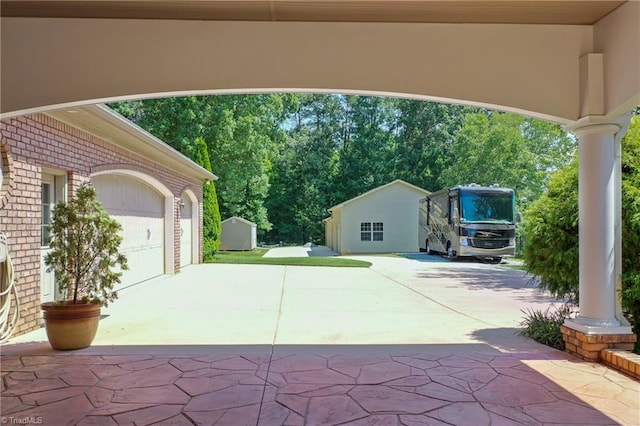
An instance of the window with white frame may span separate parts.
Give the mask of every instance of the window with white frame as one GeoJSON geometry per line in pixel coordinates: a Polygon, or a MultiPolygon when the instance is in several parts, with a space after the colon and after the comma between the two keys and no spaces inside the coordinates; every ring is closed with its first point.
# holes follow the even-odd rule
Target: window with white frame
{"type": "Polygon", "coordinates": [[[55,197],[55,188],[53,180],[43,180],[41,184],[41,247],[48,247],[50,242],[50,228],[55,197]]]}
{"type": "Polygon", "coordinates": [[[360,227],[361,241],[383,241],[384,227],[382,222],[361,222],[360,227]]]}
{"type": "Polygon", "coordinates": [[[66,197],[66,192],[65,188],[66,182],[66,176],[60,172],[47,169],[43,170],[41,184],[41,248],[48,248],[50,241],[50,232],[53,210],[57,202],[64,201],[66,197]]]}

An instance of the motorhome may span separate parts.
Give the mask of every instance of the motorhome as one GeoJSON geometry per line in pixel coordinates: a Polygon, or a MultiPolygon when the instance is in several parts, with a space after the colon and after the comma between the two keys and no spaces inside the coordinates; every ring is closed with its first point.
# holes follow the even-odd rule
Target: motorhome
{"type": "Polygon", "coordinates": [[[474,184],[443,189],[433,193],[419,201],[420,208],[419,217],[419,239],[421,251],[443,254],[452,259],[458,257],[473,257],[493,262],[500,262],[504,256],[513,256],[515,252],[515,231],[516,227],[515,190],[492,185],[488,187],[474,184]]]}

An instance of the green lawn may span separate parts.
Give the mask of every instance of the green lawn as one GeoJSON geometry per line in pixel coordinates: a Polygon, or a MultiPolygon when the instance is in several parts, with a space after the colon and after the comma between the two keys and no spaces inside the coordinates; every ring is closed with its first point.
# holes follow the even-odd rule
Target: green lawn
{"type": "Polygon", "coordinates": [[[363,261],[338,257],[310,257],[266,258],[262,256],[269,250],[258,248],[251,251],[231,251],[227,252],[223,251],[219,251],[214,257],[213,263],[240,264],[259,264],[278,265],[301,266],[319,266],[342,267],[362,267],[366,268],[371,266],[370,262],[363,261]]]}
{"type": "Polygon", "coordinates": [[[527,271],[527,269],[525,265],[522,257],[517,257],[515,258],[510,258],[508,264],[503,264],[500,266],[507,268],[518,270],[527,271]]]}
{"type": "Polygon", "coordinates": [[[504,265],[499,265],[505,268],[513,269],[515,270],[528,271],[526,267],[524,265],[514,264],[508,264],[504,265]]]}

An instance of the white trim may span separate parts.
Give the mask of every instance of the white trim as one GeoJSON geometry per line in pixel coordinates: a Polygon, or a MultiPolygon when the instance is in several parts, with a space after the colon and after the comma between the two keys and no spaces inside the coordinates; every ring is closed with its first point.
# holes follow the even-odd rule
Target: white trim
{"type": "Polygon", "coordinates": [[[235,216],[232,216],[222,221],[221,223],[225,223],[226,222],[231,221],[234,219],[248,225],[252,226],[256,226],[258,225],[254,223],[243,218],[235,216]]]}
{"type": "Polygon", "coordinates": [[[610,325],[612,326],[607,325],[603,326],[599,325],[590,325],[582,324],[578,322],[574,319],[566,319],[563,325],[567,327],[581,332],[587,335],[598,335],[602,334],[609,335],[629,335],[633,334],[631,327],[630,326],[610,325]]]}
{"type": "Polygon", "coordinates": [[[157,163],[171,168],[190,177],[205,181],[218,180],[217,176],[197,164],[159,139],[103,104],[96,104],[79,107],[71,112],[67,110],[57,110],[45,112],[46,115],[97,136],[112,144],[119,146],[157,163]]]}
{"type": "Polygon", "coordinates": [[[396,180],[370,190],[360,195],[348,200],[343,202],[328,209],[329,212],[337,208],[341,208],[348,204],[370,195],[374,193],[396,184],[402,184],[408,187],[423,193],[428,196],[431,192],[422,188],[416,186],[406,182],[400,179],[396,179],[396,180]]]}
{"type": "Polygon", "coordinates": [[[191,250],[192,248],[191,263],[194,264],[199,264],[199,245],[200,247],[199,240],[200,223],[199,216],[199,202],[197,197],[194,192],[190,189],[183,190],[183,195],[186,195],[192,204],[191,209],[191,243],[192,241],[191,250]]]}

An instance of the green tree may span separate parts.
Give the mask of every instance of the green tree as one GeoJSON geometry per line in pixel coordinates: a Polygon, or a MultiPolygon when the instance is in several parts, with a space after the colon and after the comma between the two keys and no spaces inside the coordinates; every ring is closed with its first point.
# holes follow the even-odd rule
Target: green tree
{"type": "Polygon", "coordinates": [[[108,106],[126,117],[182,153],[190,157],[194,149],[193,143],[199,137],[204,136],[207,124],[207,115],[209,99],[205,97],[188,96],[187,97],[164,98],[113,103],[108,106]]]}
{"type": "Polygon", "coordinates": [[[456,134],[464,122],[465,115],[476,110],[468,107],[405,99],[399,99],[397,105],[397,134],[394,149],[394,162],[395,178],[399,178],[433,192],[439,190],[441,185],[440,176],[453,162],[453,148],[456,134]]]}
{"type": "Polygon", "coordinates": [[[106,306],[119,297],[113,287],[120,282],[122,271],[129,269],[126,257],[118,251],[122,238],[120,234],[122,227],[116,220],[110,217],[96,197],[96,189],[90,185],[83,185],[77,190],[73,199],[68,203],[60,203],[55,206],[50,229],[50,251],[44,259],[49,270],[55,273],[57,287],[61,296],[60,304],[96,303],[106,306]]]}
{"type": "Polygon", "coordinates": [[[195,141],[201,137],[207,142],[212,169],[220,178],[217,184],[221,217],[241,216],[256,223],[261,231],[266,231],[271,228],[265,203],[268,194],[270,169],[274,147],[284,135],[281,125],[285,118],[284,113],[294,98],[287,95],[270,94],[258,95],[193,96],[176,98],[166,98],[111,104],[110,106],[187,156],[192,156],[195,149],[195,141]]]}
{"type": "Polygon", "coordinates": [[[272,241],[285,241],[303,243],[311,241],[320,242],[324,241],[324,226],[321,220],[328,215],[326,209],[332,205],[336,191],[334,180],[338,151],[343,144],[344,103],[341,95],[301,95],[289,121],[291,126],[287,138],[280,146],[274,161],[271,178],[272,185],[267,204],[275,230],[268,235],[272,241]]]}
{"type": "MultiPolygon", "coordinates": [[[[211,262],[220,245],[221,237],[221,220],[216,191],[215,182],[206,182],[203,188],[203,257],[205,262],[211,262]]],[[[211,172],[211,167],[207,145],[203,138],[197,138],[195,144],[195,150],[192,160],[207,170],[211,172]]]]}
{"type": "Polygon", "coordinates": [[[539,198],[547,181],[549,173],[569,163],[575,150],[575,140],[564,132],[559,126],[514,114],[495,112],[481,112],[466,115],[462,128],[457,132],[452,150],[453,163],[441,174],[441,187],[472,183],[487,185],[497,183],[502,186],[514,188],[518,199],[518,207],[523,210],[534,200],[539,198]]]}
{"type": "Polygon", "coordinates": [[[578,165],[577,160],[566,167],[555,172],[548,183],[546,192],[536,201],[529,208],[524,215],[523,232],[525,240],[524,257],[527,269],[530,273],[539,278],[539,287],[548,291],[558,297],[568,297],[577,302],[578,289],[578,165]]]}
{"type": "Polygon", "coordinates": [[[393,152],[395,136],[396,118],[395,99],[378,97],[360,96],[350,96],[345,98],[348,120],[344,123],[348,126],[345,130],[346,137],[339,154],[339,167],[337,173],[335,187],[340,202],[354,197],[373,188],[389,182],[395,179],[393,164],[393,152]]]}

